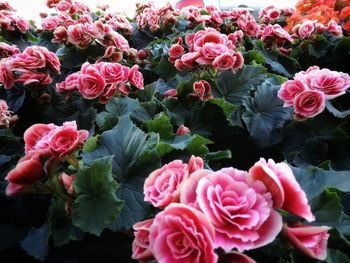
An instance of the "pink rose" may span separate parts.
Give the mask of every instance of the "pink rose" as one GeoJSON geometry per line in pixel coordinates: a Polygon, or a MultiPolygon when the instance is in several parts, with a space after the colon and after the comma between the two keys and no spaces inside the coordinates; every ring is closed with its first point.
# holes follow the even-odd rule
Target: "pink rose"
{"type": "MultiPolygon", "coordinates": [[[[190,68],[190,69],[195,67],[195,63],[196,59],[200,57],[200,53],[196,52],[189,52],[191,53],[187,53],[183,55],[182,54],[181,60],[182,64],[188,68],[190,68]]],[[[175,67],[176,65],[176,60],[175,62],[175,67]]]]}
{"type": "Polygon", "coordinates": [[[176,135],[182,136],[183,135],[190,133],[190,129],[187,127],[183,125],[180,125],[176,132],[176,135]]]}
{"type": "Polygon", "coordinates": [[[214,251],[213,241],[215,236],[214,228],[210,223],[205,215],[195,209],[182,204],[171,204],[163,211],[157,214],[151,227],[149,236],[151,250],[155,258],[159,262],[183,262],[200,263],[204,262],[209,263],[217,263],[217,256],[214,251]]]}
{"type": "Polygon", "coordinates": [[[328,233],[329,227],[325,226],[319,226],[301,225],[294,226],[290,226],[284,225],[283,229],[283,233],[287,236],[292,245],[297,249],[303,253],[308,256],[322,261],[326,259],[327,255],[327,242],[330,235],[328,233]]]}
{"type": "Polygon", "coordinates": [[[193,155],[192,155],[188,163],[188,167],[189,175],[190,175],[195,172],[195,171],[200,170],[204,168],[204,162],[202,158],[201,157],[197,157],[193,155]]]}
{"type": "Polygon", "coordinates": [[[28,69],[33,70],[40,68],[42,68],[46,66],[46,59],[45,55],[42,51],[43,47],[35,46],[28,46],[22,53],[15,56],[12,62],[12,69],[20,71],[24,69],[28,69]]]}
{"type": "Polygon", "coordinates": [[[53,35],[54,33],[54,38],[52,40],[53,43],[66,43],[68,39],[68,34],[66,28],[63,26],[59,26],[54,30],[53,35]]]}
{"type": "Polygon", "coordinates": [[[18,18],[15,20],[16,24],[16,25],[19,31],[23,34],[24,34],[30,29],[31,25],[30,26],[29,22],[22,18],[18,18]]]}
{"type": "Polygon", "coordinates": [[[259,28],[256,22],[254,21],[256,20],[252,20],[247,22],[245,30],[246,30],[247,35],[251,36],[255,36],[257,33],[259,28]]]}
{"type": "Polygon", "coordinates": [[[128,85],[124,84],[120,84],[118,87],[118,89],[122,94],[127,96],[130,92],[130,87],[128,85]]]}
{"type": "Polygon", "coordinates": [[[303,218],[310,222],[315,220],[308,202],[305,192],[301,188],[299,184],[296,180],[290,167],[284,163],[276,163],[270,158],[267,163],[265,159],[261,158],[260,161],[256,162],[253,167],[250,168],[249,173],[249,179],[253,181],[262,181],[265,185],[268,191],[271,193],[274,204],[273,203],[274,208],[280,208],[303,218]]]}
{"type": "Polygon", "coordinates": [[[309,76],[309,85],[311,89],[322,91],[325,95],[325,99],[332,99],[345,94],[345,92],[350,86],[350,77],[348,74],[340,72],[332,71],[328,69],[322,69],[320,70],[312,71],[309,76]]]}
{"type": "Polygon", "coordinates": [[[253,182],[249,181],[247,172],[242,171],[232,168],[225,168],[215,172],[204,170],[199,170],[193,173],[184,184],[181,193],[180,201],[191,205],[203,212],[214,226],[216,231],[215,247],[220,247],[228,252],[235,248],[240,252],[251,249],[257,248],[265,245],[273,241],[282,228],[282,217],[273,208],[273,202],[271,194],[268,192],[264,184],[260,181],[253,182]]]}
{"type": "Polygon", "coordinates": [[[130,49],[128,41],[120,34],[116,32],[112,31],[111,35],[113,43],[113,45],[119,49],[121,51],[128,51],[130,49]]]}
{"type": "Polygon", "coordinates": [[[53,124],[34,124],[26,130],[23,136],[23,137],[25,144],[25,153],[28,154],[34,154],[32,153],[38,154],[41,156],[46,156],[50,154],[51,153],[49,147],[50,139],[52,135],[58,126],[57,126],[53,124]]]}
{"type": "Polygon", "coordinates": [[[0,127],[3,126],[8,127],[10,123],[11,119],[11,114],[9,110],[8,111],[8,106],[6,101],[0,99],[0,127]]]}
{"type": "Polygon", "coordinates": [[[327,25],[327,31],[334,34],[335,36],[339,36],[339,37],[343,36],[343,33],[341,25],[337,25],[339,24],[333,19],[331,19],[327,25]]]}
{"type": "Polygon", "coordinates": [[[3,84],[5,89],[11,89],[14,84],[14,76],[11,70],[11,64],[9,63],[7,63],[11,61],[11,59],[8,60],[4,59],[0,61],[0,83],[2,83],[3,84]]]}
{"type": "Polygon", "coordinates": [[[171,46],[169,50],[169,56],[172,58],[177,58],[181,57],[184,53],[184,48],[179,44],[175,44],[171,46]]]}
{"type": "Polygon", "coordinates": [[[313,34],[315,30],[314,23],[313,21],[304,21],[298,29],[298,33],[301,38],[304,39],[310,38],[312,34],[313,34]]]}
{"type": "Polygon", "coordinates": [[[202,50],[201,50],[204,57],[210,60],[213,60],[222,54],[228,52],[228,47],[223,44],[207,43],[203,45],[202,50]]]}
{"type": "Polygon", "coordinates": [[[59,21],[58,17],[56,16],[50,16],[46,18],[42,21],[42,28],[45,30],[52,31],[56,29],[60,22],[59,21]]]}
{"type": "Polygon", "coordinates": [[[80,48],[86,48],[93,40],[93,38],[85,32],[81,24],[76,24],[78,25],[72,25],[68,26],[67,32],[68,36],[68,41],[73,44],[80,48]]]}
{"type": "Polygon", "coordinates": [[[40,72],[34,72],[30,70],[25,70],[16,80],[16,82],[22,83],[24,85],[29,85],[33,83],[36,83],[42,85],[47,85],[51,83],[52,83],[52,79],[49,74],[40,72]]]}
{"type": "Polygon", "coordinates": [[[70,122],[66,122],[60,127],[56,129],[54,133],[50,139],[49,146],[51,152],[55,157],[62,158],[62,157],[70,154],[75,151],[78,147],[82,146],[84,142],[88,136],[88,131],[84,130],[78,131],[75,121],[70,122]]]}
{"type": "Polygon", "coordinates": [[[325,96],[323,92],[316,90],[305,90],[297,95],[294,100],[293,103],[294,111],[297,117],[297,118],[301,119],[306,118],[310,118],[315,116],[321,113],[325,108],[325,96]]]}
{"type": "MultiPolygon", "coordinates": [[[[90,67],[86,72],[80,75],[78,79],[78,89],[79,91],[85,99],[94,99],[98,97],[103,91],[106,85],[104,78],[102,77],[100,73],[96,68],[90,67]]],[[[83,67],[82,70],[83,72],[83,67]]]]}
{"type": "Polygon", "coordinates": [[[2,58],[11,57],[13,55],[21,53],[19,49],[14,45],[10,45],[5,43],[6,42],[0,42],[0,59],[2,58]]]}
{"type": "Polygon", "coordinates": [[[65,81],[56,84],[56,90],[58,93],[71,92],[77,90],[78,84],[78,80],[81,74],[79,73],[72,73],[66,77],[65,81]]]}
{"type": "Polygon", "coordinates": [[[175,65],[175,68],[179,71],[183,71],[187,69],[187,65],[186,67],[183,62],[182,63],[181,59],[176,59],[175,62],[174,67],[175,65]]]}
{"type": "Polygon", "coordinates": [[[232,69],[237,70],[237,69],[241,69],[242,68],[244,64],[244,60],[243,55],[239,52],[234,52],[233,55],[234,61],[234,65],[233,63],[232,69]]]}
{"type": "Polygon", "coordinates": [[[232,68],[235,62],[235,60],[232,54],[228,53],[225,53],[218,56],[217,56],[213,62],[213,66],[219,70],[226,70],[232,68]]]}
{"type": "Polygon", "coordinates": [[[284,101],[284,107],[288,107],[293,105],[293,101],[296,96],[302,92],[308,89],[308,87],[302,81],[298,79],[293,79],[295,80],[289,80],[285,82],[282,84],[280,89],[278,92],[278,97],[284,101]]]}
{"type": "Polygon", "coordinates": [[[73,194],[74,192],[73,184],[75,177],[75,175],[67,175],[66,173],[62,172],[59,178],[60,178],[60,180],[66,190],[68,194],[73,194]]]}
{"type": "Polygon", "coordinates": [[[108,84],[105,88],[99,99],[99,102],[103,104],[105,104],[115,96],[117,89],[117,85],[115,84],[108,84]]]}
{"type": "Polygon", "coordinates": [[[145,88],[143,87],[144,81],[143,76],[141,72],[138,71],[138,67],[139,66],[135,65],[130,69],[128,76],[128,78],[131,84],[137,88],[142,90],[145,88]]]}
{"type": "Polygon", "coordinates": [[[124,73],[123,66],[119,64],[115,63],[108,63],[104,62],[106,63],[101,63],[99,70],[102,76],[104,77],[107,84],[115,83],[117,84],[125,82],[126,76],[124,76],[124,73]]]}
{"type": "Polygon", "coordinates": [[[134,233],[135,238],[132,244],[132,259],[135,259],[141,261],[145,261],[153,259],[153,257],[152,253],[150,249],[150,243],[149,239],[150,233],[150,229],[153,223],[154,219],[153,218],[151,219],[145,220],[137,223],[133,225],[134,233]]]}
{"type": "Polygon", "coordinates": [[[56,7],[57,10],[61,12],[63,12],[70,11],[68,10],[72,7],[72,3],[68,1],[60,1],[56,7]]]}
{"type": "Polygon", "coordinates": [[[144,186],[145,201],[151,202],[154,207],[164,208],[172,202],[179,202],[180,190],[184,182],[188,177],[187,164],[183,164],[181,160],[175,160],[154,171],[149,175],[145,181],[144,186]]]}
{"type": "Polygon", "coordinates": [[[42,165],[39,156],[35,155],[30,156],[25,156],[19,160],[16,167],[9,172],[5,179],[9,182],[9,184],[6,189],[6,194],[9,196],[13,196],[21,194],[24,190],[32,185],[36,182],[42,177],[43,173],[42,165]]]}
{"type": "Polygon", "coordinates": [[[190,94],[192,97],[196,97],[200,99],[201,100],[205,101],[211,98],[212,98],[211,92],[211,88],[210,84],[207,81],[203,80],[199,80],[201,81],[194,82],[193,85],[193,89],[194,93],[190,94]]]}

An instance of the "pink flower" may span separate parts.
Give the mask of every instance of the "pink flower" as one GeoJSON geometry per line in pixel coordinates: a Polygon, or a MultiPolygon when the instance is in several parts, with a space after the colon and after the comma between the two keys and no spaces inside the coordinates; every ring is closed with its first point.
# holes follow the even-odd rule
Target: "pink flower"
{"type": "Polygon", "coordinates": [[[66,173],[62,172],[59,178],[60,178],[61,181],[63,185],[67,192],[67,193],[72,194],[74,193],[73,183],[75,178],[75,175],[67,175],[66,173]]]}
{"type": "Polygon", "coordinates": [[[0,42],[0,59],[2,58],[11,57],[13,55],[21,53],[19,49],[14,45],[10,45],[5,43],[6,42],[0,42]]]}
{"type": "Polygon", "coordinates": [[[105,104],[115,96],[117,89],[117,85],[115,84],[108,84],[105,88],[99,99],[99,102],[103,104],[105,104]]]}
{"type": "Polygon", "coordinates": [[[5,179],[9,182],[9,184],[6,189],[6,194],[9,196],[13,196],[21,194],[24,190],[28,188],[36,182],[42,177],[43,173],[42,165],[39,156],[35,155],[30,156],[25,156],[19,160],[16,167],[9,172],[5,179]]]}
{"type": "Polygon", "coordinates": [[[236,70],[242,68],[244,64],[244,60],[243,55],[239,52],[234,52],[233,55],[234,61],[234,65],[233,63],[232,69],[236,70]]]}
{"type": "Polygon", "coordinates": [[[135,65],[130,69],[128,76],[128,78],[131,84],[137,88],[143,90],[144,86],[143,88],[144,81],[142,73],[138,71],[138,67],[139,66],[135,65]]]}
{"type": "Polygon", "coordinates": [[[181,45],[177,44],[175,44],[171,46],[169,50],[169,56],[172,58],[177,58],[181,57],[184,53],[184,49],[181,45]]]}
{"type": "Polygon", "coordinates": [[[325,95],[323,92],[316,90],[305,90],[297,95],[294,100],[293,103],[294,111],[298,119],[309,118],[313,117],[321,113],[325,108],[325,95]]]}
{"type": "Polygon", "coordinates": [[[77,90],[78,84],[78,80],[80,76],[80,73],[72,73],[66,77],[65,81],[56,84],[56,90],[58,93],[71,92],[77,90]]]}
{"type": "Polygon", "coordinates": [[[155,258],[159,262],[183,262],[200,263],[204,262],[209,263],[217,263],[217,256],[214,251],[213,241],[215,237],[214,229],[208,220],[206,216],[197,210],[182,204],[171,204],[163,211],[157,214],[151,227],[149,236],[151,250],[155,258]]]}
{"type": "Polygon", "coordinates": [[[68,41],[73,44],[80,48],[86,48],[93,40],[93,39],[90,35],[85,32],[81,24],[76,24],[78,25],[72,25],[68,26],[67,32],[68,36],[68,41]]]}
{"type": "Polygon", "coordinates": [[[188,177],[188,173],[187,164],[183,164],[181,160],[175,160],[154,171],[149,175],[145,181],[144,186],[145,201],[151,202],[154,207],[164,208],[172,202],[179,202],[180,190],[184,182],[188,177]]]}
{"type": "Polygon", "coordinates": [[[16,25],[19,31],[23,34],[24,34],[30,29],[31,25],[30,26],[29,22],[22,18],[18,18],[15,20],[16,24],[16,25]]]}
{"type": "MultiPolygon", "coordinates": [[[[103,91],[106,85],[105,80],[97,69],[93,67],[89,67],[89,69],[85,71],[87,72],[81,74],[78,79],[78,89],[79,91],[85,99],[94,99],[98,97],[103,91]]],[[[83,65],[82,68],[82,72],[84,72],[83,69],[83,65]]]]}
{"type": "Polygon", "coordinates": [[[56,16],[50,16],[46,18],[42,21],[42,28],[45,30],[52,31],[56,29],[60,22],[59,21],[58,17],[56,16]]]}
{"type": "Polygon", "coordinates": [[[308,88],[304,83],[304,82],[298,79],[293,79],[295,80],[289,80],[285,82],[282,84],[280,89],[278,92],[278,97],[284,101],[284,107],[288,107],[293,105],[293,101],[296,96],[302,92],[308,89],[308,88]]]}
{"type": "Polygon", "coordinates": [[[11,114],[9,110],[8,111],[8,106],[6,101],[0,99],[0,126],[2,126],[9,127],[9,126],[11,119],[11,114]]]}
{"type": "Polygon", "coordinates": [[[14,84],[14,76],[11,70],[11,67],[10,60],[3,59],[0,63],[0,83],[2,83],[3,84],[5,89],[11,89],[14,84]]]}
{"type": "Polygon", "coordinates": [[[319,70],[312,71],[309,75],[309,87],[312,89],[318,90],[324,93],[326,99],[332,99],[345,94],[345,92],[350,86],[350,77],[348,74],[340,72],[332,71],[328,69],[323,69],[319,70]]]}
{"type": "Polygon", "coordinates": [[[201,100],[205,101],[211,98],[212,98],[211,92],[211,88],[210,84],[207,81],[203,80],[199,80],[201,81],[194,82],[193,85],[193,89],[194,93],[189,94],[193,97],[196,97],[200,99],[201,100]]]}
{"type": "Polygon", "coordinates": [[[34,72],[30,70],[25,70],[16,80],[16,82],[22,83],[24,85],[29,85],[33,83],[36,83],[42,85],[47,85],[51,83],[52,81],[52,79],[49,74],[40,72],[34,72]]]}
{"type": "Polygon", "coordinates": [[[150,233],[150,229],[153,223],[154,219],[153,218],[151,219],[145,220],[137,223],[133,225],[135,239],[132,244],[132,259],[135,259],[141,261],[145,261],[153,259],[153,257],[152,253],[150,249],[150,243],[149,239],[150,233]]]}
{"type": "Polygon", "coordinates": [[[106,63],[101,63],[101,65],[99,68],[99,70],[102,76],[104,77],[107,84],[115,83],[117,84],[125,82],[127,78],[124,73],[123,66],[119,64],[115,63],[108,63],[104,62],[106,63]]]}
{"type": "Polygon", "coordinates": [[[176,97],[177,95],[177,90],[173,88],[174,89],[171,89],[167,90],[164,94],[164,96],[169,97],[176,97]]]}
{"type": "Polygon", "coordinates": [[[214,226],[216,231],[215,247],[221,247],[227,252],[235,248],[241,251],[257,248],[263,246],[273,241],[282,228],[282,218],[273,208],[273,203],[271,195],[267,190],[263,183],[259,181],[251,182],[248,179],[247,173],[233,168],[225,168],[215,172],[204,170],[199,170],[193,173],[185,183],[181,191],[180,202],[191,205],[203,212],[214,226]]]}
{"type": "Polygon", "coordinates": [[[34,124],[26,130],[23,136],[23,137],[25,144],[25,153],[28,154],[33,154],[33,153],[37,154],[41,156],[46,156],[50,154],[49,143],[50,143],[50,139],[55,130],[56,130],[57,126],[53,124],[34,124]]]}
{"type": "Polygon", "coordinates": [[[12,69],[20,71],[24,69],[28,69],[33,70],[40,68],[44,68],[46,65],[46,59],[45,55],[42,50],[46,48],[42,47],[36,46],[28,46],[22,53],[15,56],[12,62],[12,69]]]}
{"type": "Polygon", "coordinates": [[[143,49],[141,50],[139,50],[137,54],[138,59],[143,60],[147,58],[148,58],[149,54],[147,51],[148,50],[143,49]]]}
{"type": "MultiPolygon", "coordinates": [[[[188,68],[194,68],[195,66],[195,62],[198,57],[199,59],[200,53],[196,52],[190,52],[183,55],[182,54],[181,60],[182,64],[188,68]]],[[[176,60],[175,62],[175,67],[176,65],[176,60]]]]}
{"type": "Polygon", "coordinates": [[[57,4],[56,8],[58,11],[63,12],[70,11],[68,10],[72,7],[72,3],[68,1],[61,1],[57,4]]]}
{"type": "Polygon", "coordinates": [[[208,64],[210,64],[212,60],[213,60],[218,57],[218,56],[227,52],[228,52],[228,49],[226,45],[222,44],[211,43],[208,43],[204,44],[201,50],[203,55],[205,58],[210,60],[208,64]]]}
{"type": "Polygon", "coordinates": [[[195,172],[195,171],[200,170],[204,168],[204,162],[202,158],[201,157],[197,157],[193,155],[192,155],[188,163],[188,169],[189,175],[190,175],[195,172]]]}
{"type": "Polygon", "coordinates": [[[325,226],[319,226],[301,225],[294,226],[290,226],[284,225],[283,232],[288,238],[294,247],[309,257],[324,261],[327,256],[327,242],[330,235],[328,233],[329,227],[325,226]]]}
{"type": "Polygon", "coordinates": [[[175,62],[175,68],[179,71],[183,71],[187,69],[187,65],[186,67],[185,65],[182,61],[181,59],[176,59],[175,62]]]}
{"type": "Polygon", "coordinates": [[[256,22],[252,20],[247,22],[245,30],[246,30],[247,35],[251,36],[255,36],[257,33],[259,28],[256,22]]]}
{"type": "Polygon", "coordinates": [[[183,125],[180,125],[176,132],[176,135],[182,136],[183,135],[190,133],[190,129],[187,127],[183,125]]]}
{"type": "Polygon", "coordinates": [[[343,36],[343,34],[342,27],[339,25],[338,24],[334,19],[331,19],[327,25],[327,31],[334,34],[336,36],[343,36]]]}
{"type": "Polygon", "coordinates": [[[52,154],[56,157],[61,158],[74,152],[78,147],[82,146],[84,142],[88,136],[88,131],[84,130],[78,131],[75,121],[70,122],[66,122],[60,127],[56,129],[49,142],[49,147],[52,154]]]}
{"type": "Polygon", "coordinates": [[[312,34],[313,34],[315,30],[314,23],[313,21],[304,21],[298,29],[298,33],[301,38],[304,39],[310,38],[312,34]]]}
{"type": "Polygon", "coordinates": [[[217,56],[213,62],[213,66],[219,70],[224,70],[231,69],[233,66],[235,62],[235,59],[232,54],[228,53],[225,53],[218,56],[217,56]]]}
{"type": "Polygon", "coordinates": [[[301,188],[299,184],[296,180],[290,167],[284,163],[276,163],[270,158],[267,163],[265,159],[261,158],[260,161],[255,163],[253,167],[250,168],[249,175],[250,180],[255,181],[260,181],[264,183],[268,191],[271,193],[274,204],[273,203],[274,208],[280,208],[303,218],[310,222],[315,220],[308,202],[305,192],[301,188]]]}

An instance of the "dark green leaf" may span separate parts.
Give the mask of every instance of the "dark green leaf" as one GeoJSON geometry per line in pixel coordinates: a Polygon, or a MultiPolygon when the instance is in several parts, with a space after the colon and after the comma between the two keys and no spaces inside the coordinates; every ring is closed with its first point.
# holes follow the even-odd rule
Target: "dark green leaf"
{"type": "Polygon", "coordinates": [[[29,232],[27,236],[20,244],[22,248],[23,249],[30,255],[37,259],[37,260],[44,261],[47,255],[48,255],[49,247],[48,243],[49,235],[49,227],[46,223],[39,228],[32,228],[29,232]]]}
{"type": "Polygon", "coordinates": [[[228,159],[232,158],[232,155],[230,150],[226,150],[224,151],[210,152],[205,155],[206,159],[210,161],[214,161],[224,159],[228,159]]]}
{"type": "Polygon", "coordinates": [[[77,197],[74,201],[72,209],[72,220],[74,225],[77,226],[86,232],[98,235],[114,220],[120,212],[123,206],[123,201],[117,199],[115,192],[118,186],[112,176],[112,156],[107,156],[93,161],[90,167],[86,166],[80,168],[74,181],[74,187],[77,197]]]}
{"type": "Polygon", "coordinates": [[[326,103],[326,107],[328,111],[332,113],[335,117],[342,118],[344,118],[350,115],[350,110],[341,111],[336,108],[332,103],[332,101],[327,100],[326,103]]]}
{"type": "Polygon", "coordinates": [[[328,249],[327,254],[327,260],[326,258],[327,263],[350,263],[350,258],[345,255],[345,254],[338,250],[328,249]]]}
{"type": "Polygon", "coordinates": [[[291,120],[291,108],[284,108],[282,100],[277,97],[277,93],[280,87],[278,83],[275,79],[268,79],[260,85],[259,85],[254,95],[254,98],[244,98],[243,103],[244,109],[242,117],[253,140],[258,146],[262,148],[276,144],[280,142],[282,138],[281,130],[287,122],[291,120]]]}
{"type": "Polygon", "coordinates": [[[158,114],[160,115],[154,116],[156,117],[152,120],[147,121],[145,124],[148,129],[148,132],[152,132],[159,133],[161,139],[166,140],[171,139],[174,135],[173,131],[173,127],[170,122],[169,118],[163,113],[158,114]]]}

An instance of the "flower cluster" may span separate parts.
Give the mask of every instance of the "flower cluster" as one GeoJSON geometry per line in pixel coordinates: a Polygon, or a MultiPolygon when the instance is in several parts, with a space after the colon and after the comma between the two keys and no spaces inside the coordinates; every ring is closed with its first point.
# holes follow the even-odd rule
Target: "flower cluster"
{"type": "Polygon", "coordinates": [[[297,12],[287,19],[287,23],[286,29],[290,31],[297,24],[303,23],[306,20],[316,21],[321,24],[326,25],[332,20],[338,23],[342,21],[344,31],[346,31],[349,35],[350,31],[350,1],[346,0],[335,1],[335,0],[326,1],[322,0],[300,0],[296,5],[297,12]]]}
{"type": "Polygon", "coordinates": [[[147,5],[142,7],[142,12],[140,12],[136,15],[136,19],[138,27],[144,29],[148,29],[154,32],[158,30],[162,27],[168,27],[174,25],[176,22],[176,18],[179,14],[179,10],[175,10],[169,2],[165,7],[158,8],[150,1],[147,5]]]}
{"type": "Polygon", "coordinates": [[[132,25],[129,22],[124,14],[118,13],[109,13],[111,12],[104,14],[104,16],[100,17],[99,20],[100,21],[103,23],[111,26],[113,30],[120,32],[123,35],[130,35],[133,29],[132,25]]]}
{"type": "Polygon", "coordinates": [[[314,66],[304,71],[295,74],[293,80],[289,80],[282,84],[281,88],[278,93],[278,95],[284,102],[284,107],[288,107],[293,106],[295,119],[302,120],[313,117],[319,114],[324,110],[326,101],[343,95],[350,86],[350,76],[346,73],[334,71],[325,68],[321,70],[318,66],[314,66]]]}
{"type": "Polygon", "coordinates": [[[227,35],[223,34],[212,28],[206,28],[205,30],[201,30],[195,33],[189,33],[184,37],[188,50],[187,54],[182,44],[182,38],[178,39],[177,43],[172,46],[169,51],[169,61],[174,63],[178,71],[193,69],[199,66],[211,66],[219,70],[225,70],[230,69],[235,70],[240,68],[243,66],[244,60],[241,53],[235,51],[236,47],[232,42],[227,35]]]}
{"type": "Polygon", "coordinates": [[[322,24],[315,21],[307,20],[300,24],[295,25],[292,29],[293,35],[293,37],[297,38],[306,39],[311,39],[315,37],[317,33],[322,33],[320,32],[326,31],[335,35],[336,36],[342,36],[343,32],[341,26],[337,24],[337,22],[333,19],[329,21],[329,22],[326,26],[322,24]]]}
{"type": "Polygon", "coordinates": [[[61,126],[57,126],[53,124],[35,124],[28,128],[24,134],[25,150],[26,155],[19,160],[17,166],[9,172],[6,178],[5,178],[9,183],[6,189],[6,194],[10,196],[18,195],[31,187],[43,176],[44,172],[43,167],[48,167],[55,160],[60,160],[70,155],[80,147],[81,147],[88,136],[88,131],[84,130],[78,130],[75,120],[71,122],[66,122],[61,126]]]}
{"type": "MultiPolygon", "coordinates": [[[[59,14],[52,16],[46,16],[42,22],[42,28],[47,31],[53,32],[54,37],[51,42],[58,43],[71,44],[75,45],[79,48],[83,49],[87,47],[95,41],[106,47],[112,46],[116,48],[120,51],[129,51],[129,46],[128,41],[120,34],[118,32],[114,31],[118,25],[126,24],[125,17],[120,24],[114,19],[122,20],[121,16],[116,16],[112,15],[101,18],[95,22],[90,14],[89,8],[85,5],[79,2],[68,0],[64,0],[54,4],[59,14]]],[[[124,25],[124,29],[128,26],[124,25]]],[[[130,26],[129,24],[128,30],[130,30],[130,26]]]]}
{"type": "Polygon", "coordinates": [[[117,63],[102,62],[93,64],[86,62],[81,66],[81,71],[68,75],[66,79],[63,82],[56,84],[56,91],[59,93],[78,91],[84,98],[89,100],[98,98],[100,103],[107,103],[118,91],[125,95],[129,94],[131,86],[135,87],[137,89],[143,89],[143,78],[142,73],[138,71],[138,66],[136,65],[130,68],[117,63]]]}
{"type": "MultiPolygon", "coordinates": [[[[217,262],[218,258],[213,249],[221,248],[227,253],[226,257],[230,258],[235,256],[243,260],[245,258],[254,261],[241,253],[245,251],[261,247],[272,242],[281,231],[283,226],[282,217],[276,209],[281,209],[300,217],[310,222],[315,220],[304,192],[296,180],[290,167],[284,163],[276,163],[272,160],[261,159],[247,172],[232,168],[224,168],[215,172],[203,169],[203,162],[201,158],[192,156],[188,164],[184,164],[181,160],[176,160],[151,173],[144,183],[145,201],[151,202],[153,206],[165,209],[156,215],[154,219],[145,220],[134,225],[135,237],[133,244],[133,258],[142,261],[155,258],[158,262],[175,262],[180,259],[190,262],[217,262]],[[233,248],[238,250],[237,254],[232,255],[233,248]]],[[[325,259],[328,235],[326,227],[313,227],[301,225],[298,230],[285,224],[284,232],[291,241],[294,246],[309,256],[318,259],[325,259]],[[314,237],[316,241],[311,244],[307,239],[314,237]]]]}
{"type": "Polygon", "coordinates": [[[16,15],[15,12],[16,10],[10,6],[11,5],[7,2],[1,2],[0,5],[0,25],[1,29],[4,29],[10,31],[18,30],[23,34],[25,34],[31,27],[30,23],[26,20],[23,18],[16,15]]]}
{"type": "Polygon", "coordinates": [[[48,50],[47,48],[38,46],[28,46],[22,53],[18,53],[18,50],[11,46],[11,52],[15,54],[11,57],[3,58],[0,62],[0,83],[2,83],[6,89],[10,89],[15,83],[20,83],[24,85],[36,84],[43,85],[51,84],[52,80],[50,72],[59,73],[61,64],[56,54],[48,50]]]}
{"type": "Polygon", "coordinates": [[[11,120],[11,113],[8,108],[7,102],[3,100],[0,99],[0,127],[9,127],[11,120]]]}

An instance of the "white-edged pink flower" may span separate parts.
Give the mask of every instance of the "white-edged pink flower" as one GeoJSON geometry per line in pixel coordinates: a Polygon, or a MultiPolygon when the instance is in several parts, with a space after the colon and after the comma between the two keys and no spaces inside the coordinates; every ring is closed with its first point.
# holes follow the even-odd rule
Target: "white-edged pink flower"
{"type": "Polygon", "coordinates": [[[309,89],[308,88],[304,82],[298,79],[293,79],[295,80],[289,80],[285,82],[281,85],[281,87],[278,92],[278,97],[284,101],[284,107],[289,107],[293,105],[294,98],[299,94],[305,90],[309,89]]]}

